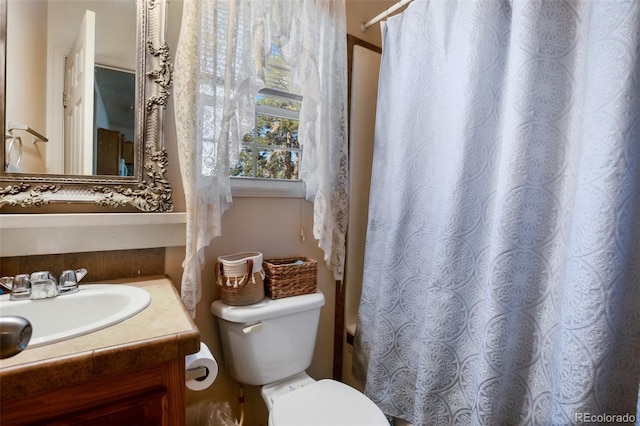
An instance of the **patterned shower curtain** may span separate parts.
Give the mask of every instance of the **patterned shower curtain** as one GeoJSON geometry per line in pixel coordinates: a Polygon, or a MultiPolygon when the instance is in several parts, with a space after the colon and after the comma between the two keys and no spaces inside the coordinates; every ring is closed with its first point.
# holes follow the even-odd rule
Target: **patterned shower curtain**
{"type": "Polygon", "coordinates": [[[472,424],[483,425],[556,425],[595,422],[635,421],[640,379],[640,3],[636,0],[521,0],[441,1],[415,0],[404,13],[389,19],[383,29],[383,47],[363,285],[354,352],[354,373],[366,383],[366,392],[386,413],[422,425],[472,424]]]}

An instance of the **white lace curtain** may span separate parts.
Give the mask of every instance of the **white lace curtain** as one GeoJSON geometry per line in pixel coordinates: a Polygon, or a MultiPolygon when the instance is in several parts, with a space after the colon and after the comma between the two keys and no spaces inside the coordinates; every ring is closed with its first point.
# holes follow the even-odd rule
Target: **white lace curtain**
{"type": "Polygon", "coordinates": [[[204,258],[203,251],[212,239],[221,234],[221,216],[232,202],[230,187],[229,170],[238,160],[243,135],[250,132],[254,125],[256,94],[264,86],[263,67],[274,37],[280,38],[284,58],[292,65],[293,77],[303,98],[299,124],[299,141],[303,148],[300,174],[306,185],[307,199],[314,202],[314,236],[325,253],[325,261],[337,279],[342,279],[344,260],[344,238],[347,218],[346,57],[345,15],[344,0],[307,1],[303,0],[185,0],[180,37],[176,54],[174,80],[175,112],[179,157],[187,207],[187,239],[181,290],[183,302],[193,316],[201,294],[200,270],[204,258]]]}
{"type": "Polygon", "coordinates": [[[410,421],[415,425],[564,425],[588,422],[608,424],[635,416],[640,376],[640,7],[638,0],[529,0],[437,1],[415,0],[404,13],[388,20],[384,33],[363,286],[354,351],[355,373],[366,381],[366,393],[387,413],[410,421]]]}

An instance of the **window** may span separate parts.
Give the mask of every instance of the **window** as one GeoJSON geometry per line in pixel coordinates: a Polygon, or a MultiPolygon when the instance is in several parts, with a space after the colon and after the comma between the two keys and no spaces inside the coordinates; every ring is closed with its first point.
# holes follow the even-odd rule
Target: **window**
{"type": "Polygon", "coordinates": [[[302,97],[272,89],[262,89],[256,97],[256,124],[252,132],[244,136],[239,161],[232,169],[230,175],[236,177],[247,177],[273,179],[298,180],[301,151],[298,136],[299,115],[302,97]]]}
{"type": "Polygon", "coordinates": [[[266,87],[257,94],[256,100],[254,129],[243,137],[242,148],[238,163],[230,170],[230,176],[241,179],[232,179],[232,184],[235,189],[244,188],[262,189],[264,194],[264,188],[285,188],[287,182],[296,183],[293,196],[301,196],[300,188],[304,188],[300,179],[300,162],[302,151],[298,138],[298,128],[302,97],[296,94],[297,90],[291,79],[291,67],[282,57],[279,37],[272,38],[271,50],[264,68],[264,79],[266,87]]]}

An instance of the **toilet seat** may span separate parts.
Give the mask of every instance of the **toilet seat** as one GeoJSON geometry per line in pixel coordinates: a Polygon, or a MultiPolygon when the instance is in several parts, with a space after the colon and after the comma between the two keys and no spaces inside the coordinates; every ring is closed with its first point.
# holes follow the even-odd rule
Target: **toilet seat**
{"type": "Polygon", "coordinates": [[[275,400],[269,414],[269,426],[388,426],[389,422],[379,408],[363,394],[348,385],[332,380],[324,379],[284,395],[275,400]]]}

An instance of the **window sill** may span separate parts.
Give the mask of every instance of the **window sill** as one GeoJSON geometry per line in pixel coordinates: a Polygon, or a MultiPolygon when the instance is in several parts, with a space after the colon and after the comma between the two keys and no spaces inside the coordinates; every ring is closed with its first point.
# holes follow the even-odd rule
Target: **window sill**
{"type": "Polygon", "coordinates": [[[304,181],[300,180],[294,181],[268,179],[238,178],[230,177],[232,196],[237,197],[262,197],[285,198],[305,198],[306,194],[304,181]]]}

